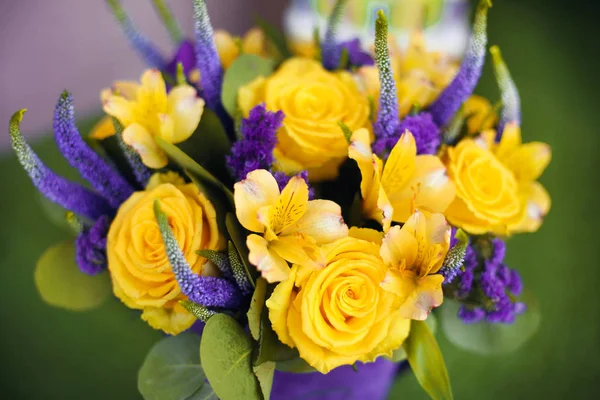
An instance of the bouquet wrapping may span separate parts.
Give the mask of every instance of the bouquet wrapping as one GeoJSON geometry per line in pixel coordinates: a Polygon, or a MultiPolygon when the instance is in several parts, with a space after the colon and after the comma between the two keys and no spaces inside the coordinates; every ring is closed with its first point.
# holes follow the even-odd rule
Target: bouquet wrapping
{"type": "Polygon", "coordinates": [[[501,97],[496,104],[473,94],[487,55],[487,0],[476,6],[472,35],[462,62],[440,52],[428,52],[422,35],[415,33],[404,51],[389,37],[386,13],[377,11],[374,44],[339,40],[338,32],[346,1],[335,1],[324,33],[315,32],[313,43],[297,46],[264,20],[241,38],[212,28],[204,0],[194,0],[195,38],[186,40],[164,1],[153,1],[177,48],[173,57],[165,57],[140,33],[118,0],[106,1],[132,47],[149,66],[138,82],[117,80],[100,94],[105,117],[85,136],[75,126],[74,101],[68,90],[59,97],[53,118],[57,148],[87,184],[67,180],[49,169],[20,135],[24,109],[15,113],[9,127],[14,152],[34,185],[46,199],[62,208],[74,238],[47,249],[36,266],[35,281],[42,298],[51,305],[72,310],[93,309],[111,294],[165,336],[149,352],[139,372],[138,387],[144,399],[279,399],[288,398],[345,399],[384,399],[401,362],[407,362],[422,387],[435,399],[453,398],[448,375],[435,335],[437,325],[455,345],[484,354],[515,350],[535,331],[540,319],[518,273],[504,262],[506,237],[538,230],[550,207],[550,196],[537,181],[550,160],[550,148],[542,142],[522,143],[519,93],[497,46],[490,48],[501,97]]]}

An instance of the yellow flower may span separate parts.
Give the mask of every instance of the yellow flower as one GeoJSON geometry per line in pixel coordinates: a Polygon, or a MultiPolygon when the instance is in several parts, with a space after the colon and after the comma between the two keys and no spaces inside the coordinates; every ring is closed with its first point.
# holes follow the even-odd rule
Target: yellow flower
{"type": "Polygon", "coordinates": [[[337,176],[339,165],[347,158],[347,142],[338,124],[340,120],[353,130],[369,126],[369,105],[367,97],[360,92],[352,76],[347,72],[330,72],[325,70],[318,61],[302,58],[293,58],[286,61],[270,78],[259,77],[238,91],[238,103],[244,115],[248,115],[251,108],[260,103],[264,102],[270,111],[282,110],[286,116],[277,135],[278,142],[274,151],[275,167],[289,175],[308,169],[310,179],[314,181],[332,179],[337,176]]]}
{"type": "Polygon", "coordinates": [[[419,320],[425,320],[431,309],[440,306],[443,301],[442,283],[444,279],[442,275],[437,274],[443,263],[449,248],[451,229],[442,214],[428,214],[416,211],[403,226],[393,226],[385,235],[381,248],[381,255],[385,263],[390,269],[383,284],[384,288],[400,296],[400,303],[399,312],[403,318],[419,320]]]}
{"type": "Polygon", "coordinates": [[[403,318],[396,307],[398,296],[382,287],[388,271],[379,254],[380,245],[351,237],[345,237],[322,247],[326,262],[325,267],[318,270],[294,263],[289,279],[279,283],[266,303],[273,328],[282,342],[298,350],[301,358],[323,374],[341,365],[351,365],[357,361],[370,362],[383,355],[391,356],[392,352],[401,346],[408,335],[411,321],[403,318]]]}
{"type": "Polygon", "coordinates": [[[102,140],[107,138],[115,134],[115,131],[111,116],[106,116],[96,123],[92,129],[89,135],[92,138],[98,140],[102,140]]]}
{"type": "Polygon", "coordinates": [[[355,132],[352,136],[349,148],[349,157],[357,162],[362,175],[361,190],[363,201],[363,211],[367,217],[379,221],[383,226],[385,232],[389,229],[391,221],[404,222],[411,216],[416,209],[429,212],[440,213],[444,212],[455,196],[455,187],[446,174],[446,169],[438,157],[431,155],[416,155],[416,145],[413,135],[407,131],[403,134],[390,153],[389,157],[385,163],[376,155],[372,153],[369,143],[369,133],[364,128],[355,132]]]}
{"type": "Polygon", "coordinates": [[[544,188],[536,181],[550,161],[551,153],[549,146],[543,143],[537,142],[522,144],[520,129],[517,123],[508,123],[505,128],[500,143],[495,143],[495,131],[489,129],[475,139],[463,139],[456,147],[448,148],[447,161],[450,178],[455,182],[457,189],[457,197],[445,214],[451,223],[473,234],[481,234],[489,232],[504,235],[520,232],[532,232],[537,230],[550,207],[550,198],[544,188]]]}
{"type": "Polygon", "coordinates": [[[167,95],[166,85],[159,70],[148,70],[143,73],[140,84],[133,82],[116,82],[112,89],[105,89],[102,94],[105,112],[109,115],[117,118],[124,127],[123,140],[137,151],[146,166],[157,169],[165,167],[168,162],[167,156],[155,142],[155,136],[169,143],[181,143],[190,137],[198,126],[204,107],[204,100],[198,97],[195,88],[186,84],[178,85],[172,88],[167,95]]]}
{"type": "Polygon", "coordinates": [[[485,130],[493,128],[496,124],[498,120],[498,115],[487,98],[475,95],[471,95],[463,105],[463,112],[466,118],[467,132],[472,135],[479,133],[485,130]]]}
{"type": "MultiPolygon", "coordinates": [[[[399,111],[402,116],[406,116],[413,106],[417,105],[424,108],[431,104],[439,94],[450,82],[456,73],[458,68],[457,64],[446,55],[439,52],[427,52],[422,34],[416,31],[411,37],[408,49],[404,53],[399,50],[394,40],[390,39],[389,45],[392,67],[397,86],[397,97],[399,101],[399,111]]],[[[364,66],[359,69],[358,75],[368,94],[378,101],[380,88],[379,74],[376,66],[364,66]]]]}
{"type": "Polygon", "coordinates": [[[153,212],[154,200],[159,199],[163,209],[167,214],[174,234],[185,255],[187,261],[195,273],[205,275],[217,275],[216,269],[195,251],[203,249],[219,250],[223,243],[218,231],[215,209],[194,184],[176,183],[180,178],[172,176],[154,178],[145,191],[136,192],[122,204],[109,230],[107,242],[108,267],[111,275],[114,295],[130,308],[143,310],[142,316],[152,327],[173,335],[180,333],[191,326],[196,319],[177,302],[186,298],[181,292],[168,260],[164,244],[153,212]],[[175,180],[176,184],[160,182],[170,179],[175,180]]]}
{"type": "Polygon", "coordinates": [[[308,186],[300,176],[292,177],[281,193],[274,177],[267,170],[256,170],[249,173],[246,179],[235,184],[234,189],[234,196],[237,218],[246,229],[263,235],[252,234],[247,237],[247,245],[250,251],[249,260],[261,273],[268,282],[276,282],[286,280],[291,272],[287,262],[297,263],[315,268],[322,267],[322,257],[316,245],[332,242],[341,237],[347,236],[348,229],[341,216],[341,208],[333,202],[326,200],[308,200],[308,186]]]}
{"type": "Polygon", "coordinates": [[[229,68],[234,61],[238,58],[240,54],[253,54],[261,56],[267,56],[266,46],[266,42],[264,34],[262,30],[256,27],[251,29],[245,34],[243,38],[235,37],[226,31],[222,30],[215,30],[213,37],[224,69],[229,68]]]}

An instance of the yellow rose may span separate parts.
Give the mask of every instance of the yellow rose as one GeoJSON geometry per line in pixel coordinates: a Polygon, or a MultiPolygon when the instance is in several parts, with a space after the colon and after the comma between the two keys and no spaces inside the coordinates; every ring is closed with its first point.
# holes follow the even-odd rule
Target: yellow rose
{"type": "Polygon", "coordinates": [[[520,127],[516,122],[506,124],[499,144],[495,142],[496,130],[486,130],[475,139],[463,139],[456,147],[448,149],[447,160],[449,176],[456,183],[456,199],[445,212],[447,218],[454,225],[474,234],[493,233],[503,235],[521,232],[533,232],[540,228],[543,219],[550,209],[550,197],[542,185],[536,182],[552,158],[549,145],[540,142],[522,143],[520,127]]]}
{"type": "Polygon", "coordinates": [[[484,144],[482,140],[464,139],[455,147],[448,148],[447,156],[448,172],[450,178],[456,185],[456,197],[454,201],[445,212],[447,218],[454,225],[460,227],[472,234],[482,234],[490,232],[498,234],[507,234],[510,226],[518,223],[522,216],[522,209],[518,193],[518,185],[514,175],[506,166],[501,163],[490,149],[484,144]]]}
{"type": "Polygon", "coordinates": [[[260,28],[255,27],[246,32],[243,38],[232,36],[229,32],[222,30],[215,30],[213,37],[224,69],[229,68],[234,61],[242,54],[252,54],[262,56],[267,56],[267,42],[264,33],[260,28]]]}
{"type": "Polygon", "coordinates": [[[314,181],[332,179],[337,176],[339,166],[347,157],[347,142],[338,124],[343,121],[352,131],[369,125],[369,105],[367,97],[360,92],[352,76],[346,72],[328,72],[315,60],[303,58],[292,58],[284,63],[273,75],[267,78],[260,77],[240,89],[238,95],[238,103],[244,115],[248,115],[251,108],[263,102],[270,111],[282,110],[286,116],[277,135],[278,143],[274,151],[276,169],[291,175],[308,169],[310,179],[314,181]]]}
{"type": "Polygon", "coordinates": [[[114,294],[130,308],[143,310],[142,316],[153,328],[162,330],[169,334],[177,334],[190,327],[196,319],[177,302],[184,299],[168,260],[164,244],[154,215],[153,206],[156,199],[160,200],[161,206],[167,215],[174,234],[190,266],[195,273],[203,275],[215,275],[216,271],[204,258],[197,255],[196,251],[202,249],[219,250],[222,243],[218,232],[215,209],[194,184],[177,184],[160,182],[165,178],[153,180],[146,190],[135,193],[121,205],[108,233],[107,246],[108,266],[112,279],[114,294]]]}
{"type": "Polygon", "coordinates": [[[378,356],[389,355],[400,346],[409,334],[410,320],[404,319],[398,311],[398,296],[382,287],[388,271],[380,255],[380,245],[348,236],[322,247],[327,263],[325,267],[317,270],[295,264],[288,279],[280,283],[266,303],[273,328],[281,341],[291,347],[297,348],[301,357],[321,373],[326,373],[339,366],[352,364],[358,361],[367,362],[374,361],[378,356]]]}

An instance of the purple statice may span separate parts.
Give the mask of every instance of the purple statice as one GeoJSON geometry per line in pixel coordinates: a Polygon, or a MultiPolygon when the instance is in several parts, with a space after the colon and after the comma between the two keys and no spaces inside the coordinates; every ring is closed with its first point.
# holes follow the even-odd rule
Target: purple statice
{"type": "Polygon", "coordinates": [[[457,276],[454,283],[450,284],[452,294],[457,300],[466,302],[460,308],[458,315],[465,323],[475,323],[485,319],[488,323],[512,323],[517,315],[525,311],[526,307],[523,303],[515,301],[514,297],[520,295],[522,288],[522,281],[517,271],[508,267],[504,262],[505,252],[505,244],[501,239],[494,238],[490,239],[481,239],[473,245],[468,246],[464,259],[463,270],[457,276]]]}
{"type": "Polygon", "coordinates": [[[350,40],[339,43],[338,45],[341,49],[341,51],[346,50],[348,55],[348,60],[349,64],[348,67],[354,67],[358,68],[364,66],[370,66],[374,65],[374,61],[371,55],[366,51],[362,49],[361,43],[359,38],[355,38],[350,40]]]}
{"type": "Polygon", "coordinates": [[[73,168],[77,169],[82,177],[91,184],[98,194],[107,199],[111,206],[116,209],[123,202],[134,192],[134,188],[98,154],[88,146],[82,138],[75,124],[73,101],[71,94],[65,91],[61,96],[55,108],[54,121],[54,129],[57,146],[65,158],[73,168]]]}
{"type": "MultiPolygon", "coordinates": [[[[290,180],[292,176],[286,174],[283,172],[280,171],[272,173],[278,184],[279,190],[282,191],[290,180]]],[[[297,175],[306,181],[309,191],[309,200],[312,200],[314,197],[314,189],[310,186],[308,178],[308,171],[304,170],[297,175]]]]}
{"type": "Polygon", "coordinates": [[[194,0],[193,5],[193,10],[195,26],[195,58],[200,75],[201,87],[203,91],[204,98],[208,107],[220,116],[222,111],[221,97],[221,93],[223,77],[223,71],[220,58],[213,37],[213,29],[208,14],[204,0],[194,0]]]}
{"type": "Polygon", "coordinates": [[[106,247],[108,230],[109,229],[111,220],[108,216],[102,216],[90,227],[84,228],[78,235],[75,242],[76,256],[76,261],[81,271],[89,275],[94,275],[106,269],[107,265],[106,247]]]}
{"type": "Polygon", "coordinates": [[[446,125],[452,118],[467,99],[472,93],[481,75],[482,70],[485,58],[487,39],[486,31],[487,27],[487,15],[488,5],[484,0],[477,9],[472,35],[464,58],[457,74],[451,82],[442,92],[434,102],[428,109],[432,116],[435,123],[441,127],[446,125]]]}
{"type": "Polygon", "coordinates": [[[240,305],[241,299],[240,289],[233,283],[226,279],[216,277],[204,276],[200,276],[194,273],[187,262],[183,253],[169,225],[167,215],[161,210],[159,201],[155,200],[154,211],[165,246],[168,259],[182,294],[188,297],[190,301],[197,303],[205,307],[213,307],[234,309],[240,305]]]}
{"type": "Polygon", "coordinates": [[[160,52],[152,43],[152,42],[140,33],[135,26],[132,21],[122,7],[119,0],[106,0],[113,14],[130,44],[133,49],[137,52],[146,64],[150,67],[162,69],[166,63],[165,59],[161,56],[160,52]]]}
{"type": "Polygon", "coordinates": [[[414,136],[417,149],[417,154],[436,154],[438,148],[441,142],[441,137],[439,128],[433,121],[432,116],[428,113],[422,112],[415,115],[408,116],[401,121],[394,135],[379,136],[373,145],[373,149],[375,153],[384,155],[388,154],[396,144],[403,133],[408,130],[414,136]]]}
{"type": "Polygon", "coordinates": [[[256,106],[251,110],[248,118],[243,119],[241,123],[240,130],[242,138],[232,145],[231,154],[226,159],[228,167],[236,181],[244,179],[249,172],[258,169],[270,169],[273,162],[273,151],[277,143],[276,133],[283,123],[284,115],[282,111],[272,112],[268,111],[264,103],[256,106]]]}
{"type": "Polygon", "coordinates": [[[20,132],[19,126],[25,109],[14,114],[11,119],[9,128],[11,143],[19,161],[29,176],[33,184],[44,197],[66,209],[84,217],[94,220],[106,214],[110,215],[114,214],[114,209],[104,198],[84,187],[68,180],[56,174],[45,165],[26,142],[20,132]]]}

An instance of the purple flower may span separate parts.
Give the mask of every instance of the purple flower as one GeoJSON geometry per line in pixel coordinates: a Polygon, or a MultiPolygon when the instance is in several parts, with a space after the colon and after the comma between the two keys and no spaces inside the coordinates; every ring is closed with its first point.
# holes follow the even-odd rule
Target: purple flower
{"type": "Polygon", "coordinates": [[[482,70],[485,58],[487,39],[486,31],[487,25],[487,11],[488,7],[487,2],[481,2],[476,14],[473,30],[473,35],[470,40],[469,45],[464,58],[457,74],[450,84],[445,88],[428,110],[432,114],[434,122],[439,126],[445,126],[453,117],[467,98],[471,95],[481,75],[482,70]]]}
{"type": "Polygon", "coordinates": [[[195,56],[197,67],[200,72],[201,86],[207,106],[221,116],[222,108],[221,99],[221,92],[223,76],[223,71],[220,58],[213,37],[213,29],[207,11],[205,2],[202,0],[194,0],[195,42],[195,56]]]}
{"type": "Polygon", "coordinates": [[[388,154],[396,144],[403,133],[407,130],[413,134],[417,148],[417,154],[435,154],[441,142],[441,136],[438,126],[434,123],[430,114],[424,112],[416,115],[408,116],[401,121],[394,136],[378,136],[373,146],[374,152],[378,154],[388,154]]]}
{"type": "Polygon", "coordinates": [[[105,214],[112,215],[115,211],[105,199],[86,188],[80,185],[67,180],[51,171],[39,158],[31,148],[25,141],[20,132],[19,125],[25,110],[21,110],[14,114],[10,122],[10,130],[11,143],[19,161],[29,176],[35,187],[48,199],[53,202],[58,204],[64,208],[84,217],[94,220],[105,214]]]}
{"type": "Polygon", "coordinates": [[[482,309],[478,307],[470,308],[462,304],[458,312],[458,315],[462,320],[465,324],[473,324],[479,322],[485,318],[486,312],[482,309]]]}
{"type": "Polygon", "coordinates": [[[506,250],[506,246],[504,241],[498,238],[494,238],[491,242],[492,246],[492,251],[491,255],[488,260],[489,265],[494,266],[498,266],[504,261],[506,250]]]}
{"type": "Polygon", "coordinates": [[[82,177],[101,195],[106,198],[112,207],[116,209],[134,192],[134,188],[104,160],[84,142],[74,123],[74,110],[72,96],[66,90],[61,96],[56,106],[54,120],[54,129],[57,146],[65,158],[73,168],[77,169],[82,177]]]}
{"type": "Polygon", "coordinates": [[[282,111],[274,113],[266,110],[264,103],[253,108],[250,112],[249,117],[242,120],[240,129],[242,138],[232,145],[231,154],[226,157],[228,167],[237,181],[244,179],[248,173],[256,169],[270,169],[273,162],[273,151],[277,143],[276,134],[284,119],[284,115],[282,111]]]}
{"type": "Polygon", "coordinates": [[[359,38],[355,38],[338,44],[341,50],[346,49],[348,54],[349,66],[352,67],[370,66],[374,65],[374,61],[371,55],[367,52],[362,49],[361,43],[359,38]]]}
{"type": "Polygon", "coordinates": [[[182,64],[185,75],[188,76],[191,71],[196,67],[196,57],[194,45],[191,41],[185,40],[180,45],[176,52],[174,58],[168,63],[164,69],[166,72],[172,76],[175,76],[177,72],[177,66],[180,62],[182,64]]]}
{"type": "Polygon", "coordinates": [[[76,261],[81,271],[89,275],[93,275],[103,271],[107,267],[106,244],[106,237],[111,223],[109,216],[101,216],[94,224],[91,228],[87,228],[80,232],[75,241],[76,257],[76,261]]]}
{"type": "Polygon", "coordinates": [[[337,42],[337,31],[342,18],[343,11],[345,6],[346,0],[338,0],[335,4],[328,20],[327,28],[324,39],[321,44],[322,63],[324,67],[329,70],[334,70],[339,67],[342,51],[342,47],[337,42]]]}
{"type": "Polygon", "coordinates": [[[156,47],[145,37],[139,32],[120,4],[119,0],[108,0],[107,2],[112,11],[124,34],[130,44],[138,53],[144,61],[149,67],[161,69],[165,66],[166,62],[156,47]]]}
{"type": "Polygon", "coordinates": [[[507,283],[507,286],[509,290],[513,295],[518,296],[522,293],[523,287],[522,279],[521,278],[517,270],[514,269],[510,271],[510,279],[507,283]]]}
{"type": "Polygon", "coordinates": [[[473,282],[475,277],[474,274],[474,270],[466,269],[460,276],[460,281],[457,292],[456,296],[459,298],[463,298],[467,297],[473,286],[473,282]]]}

